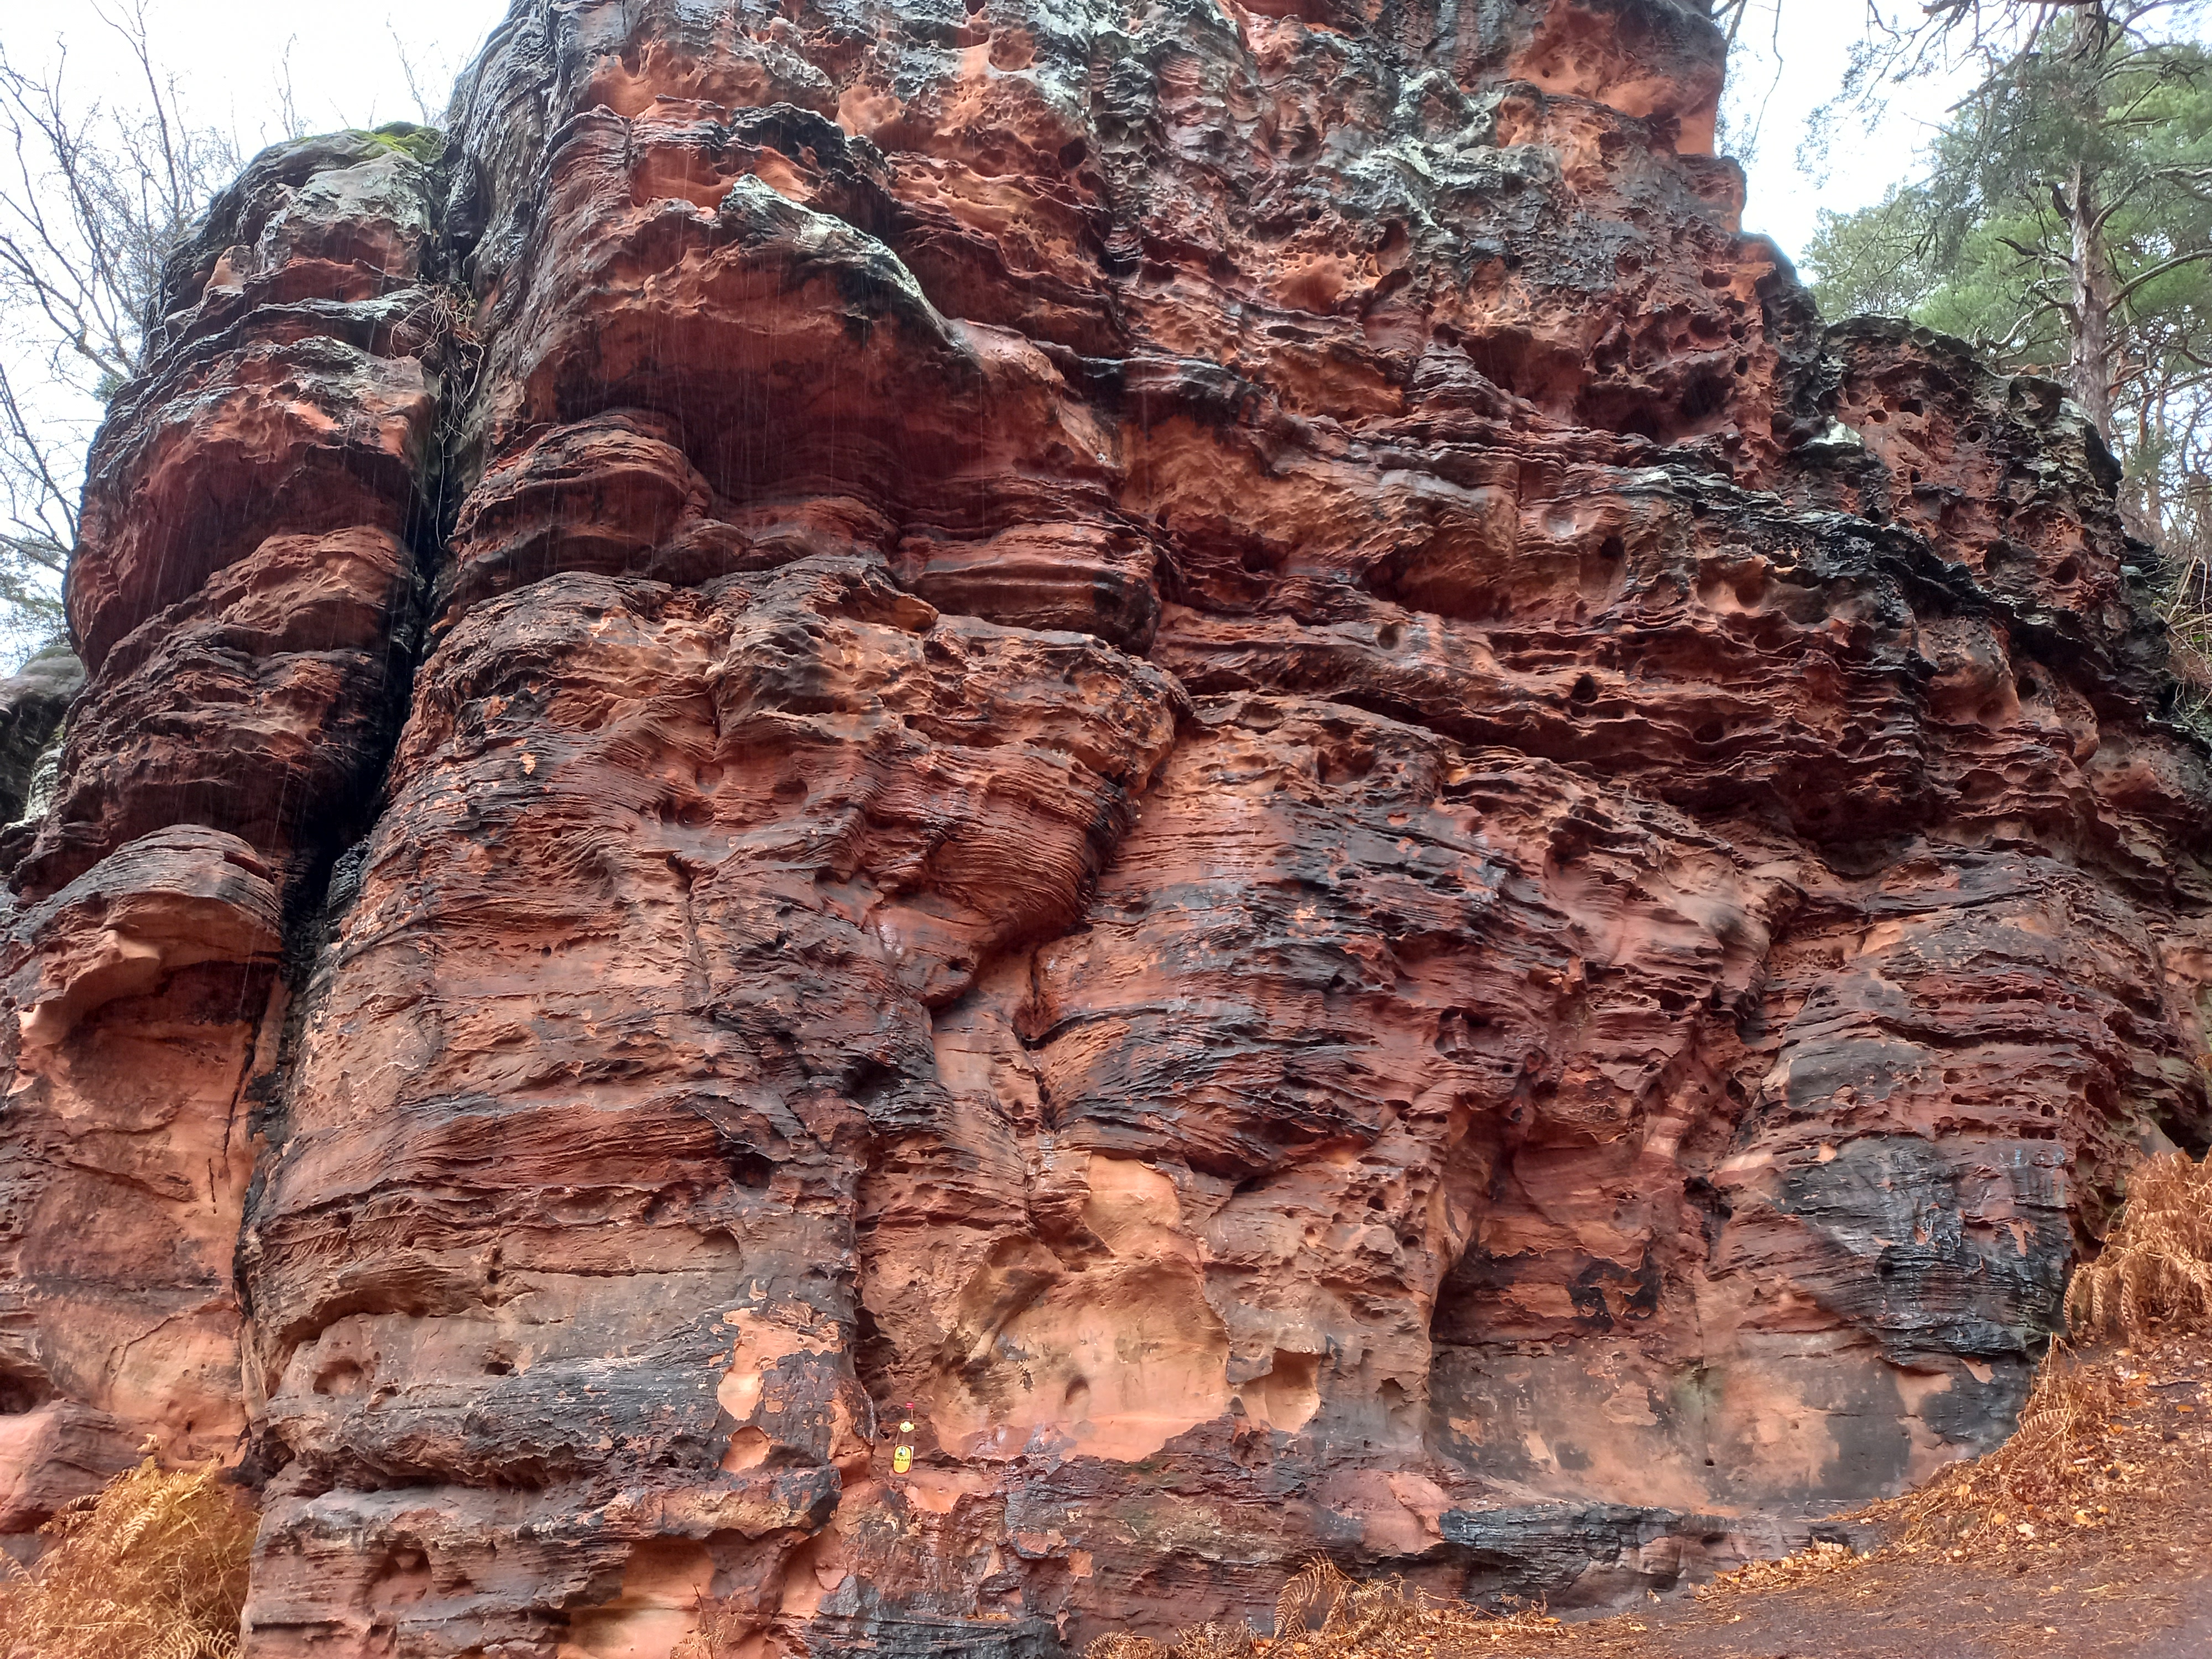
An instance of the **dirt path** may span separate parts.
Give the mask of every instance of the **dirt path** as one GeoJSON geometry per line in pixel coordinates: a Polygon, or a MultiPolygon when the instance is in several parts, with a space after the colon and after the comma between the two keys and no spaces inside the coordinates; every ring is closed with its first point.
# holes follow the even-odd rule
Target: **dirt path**
{"type": "Polygon", "coordinates": [[[1607,1656],[1612,1659],[2014,1659],[2014,1656],[2130,1656],[2131,1659],[2204,1659],[2212,1653],[2212,1579],[2158,1551],[2130,1559],[2051,1564],[1996,1572],[1914,1561],[1876,1562],[1836,1576],[1836,1582],[1781,1591],[1747,1594],[1574,1627],[1561,1639],[1527,1645],[1520,1651],[1558,1656],[1607,1656]]]}

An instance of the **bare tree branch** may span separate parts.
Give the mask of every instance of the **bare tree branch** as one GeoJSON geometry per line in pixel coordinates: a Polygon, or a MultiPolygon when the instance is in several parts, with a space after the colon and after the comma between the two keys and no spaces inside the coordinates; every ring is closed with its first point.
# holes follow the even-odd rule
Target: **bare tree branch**
{"type": "Polygon", "coordinates": [[[94,13],[120,40],[136,84],[120,99],[82,100],[72,96],[65,52],[41,69],[0,52],[0,635],[52,635],[59,629],[58,578],[76,543],[82,455],[100,405],[144,368],[167,256],[239,164],[234,148],[219,135],[189,120],[176,80],[161,70],[150,40],[149,0],[98,0],[94,13]]]}

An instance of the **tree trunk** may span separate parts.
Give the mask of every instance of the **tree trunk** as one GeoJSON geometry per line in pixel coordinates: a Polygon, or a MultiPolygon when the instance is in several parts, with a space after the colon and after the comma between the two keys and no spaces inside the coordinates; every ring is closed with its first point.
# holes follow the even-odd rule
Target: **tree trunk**
{"type": "Polygon", "coordinates": [[[2109,253],[2098,218],[2098,194],[2095,179],[2078,161],[2074,168],[2069,200],[2072,251],[2071,269],[2074,290],[2069,379],[2074,397],[2101,434],[2109,440],[2112,433],[2113,365],[2112,314],[2115,286],[2109,253]]]}

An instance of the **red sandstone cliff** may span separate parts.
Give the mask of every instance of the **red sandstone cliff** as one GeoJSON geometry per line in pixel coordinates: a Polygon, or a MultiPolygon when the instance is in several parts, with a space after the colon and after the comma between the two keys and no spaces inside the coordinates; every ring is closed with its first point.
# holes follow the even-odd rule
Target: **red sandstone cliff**
{"type": "Polygon", "coordinates": [[[1590,1600],[1674,1582],[1990,1443],[2014,1413],[2068,1270],[2136,1147],[2205,1139],[2206,755],[2177,728],[2099,442],[2046,382],[1993,379],[1947,342],[1875,324],[1827,332],[1770,244],[1736,233],[1740,176],[1709,144],[1722,47],[1696,6],[1660,0],[1255,7],[520,0],[464,84],[449,143],[343,135],[263,155],[173,264],[158,369],[122,395],[97,447],[70,610],[89,672],[44,816],[7,833],[10,1090],[0,1123],[0,1528],[25,1529],[155,1436],[170,1455],[238,1454],[264,1496],[249,1655],[665,1656],[717,1599],[779,1650],[1048,1656],[1121,1615],[1175,1623],[1255,1612],[1314,1547],[1446,1589],[1590,1600]],[[921,1429],[913,1473],[894,1475],[884,1427],[909,1400],[921,1429]]]}

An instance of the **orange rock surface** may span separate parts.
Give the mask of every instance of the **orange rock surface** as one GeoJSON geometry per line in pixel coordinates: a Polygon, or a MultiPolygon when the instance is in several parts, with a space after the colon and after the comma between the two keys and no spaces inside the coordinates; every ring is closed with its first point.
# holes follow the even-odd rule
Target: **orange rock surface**
{"type": "Polygon", "coordinates": [[[155,1436],[170,1455],[236,1455],[264,1499],[247,1654],[665,1659],[711,1615],[759,1652],[1047,1657],[1103,1628],[1262,1614],[1288,1566],[1316,1549],[1442,1590],[1599,1603],[1732,1565],[2001,1437],[2129,1158],[2206,1139],[2207,750],[2181,727],[2105,447],[2048,382],[1996,378],[1939,337],[1864,321],[1826,331],[1772,245],[1740,234],[1741,174],[1710,147],[1723,43],[1697,4],[1657,0],[1259,6],[520,0],[463,83],[442,155],[421,135],[341,135],[264,154],[172,263],[156,369],[122,394],[97,446],[70,609],[88,672],[44,814],[6,831],[9,1093],[0,1130],[0,1525],[22,1531],[155,1436]],[[893,1473],[891,1428],[911,1406],[914,1468],[893,1473]]]}

